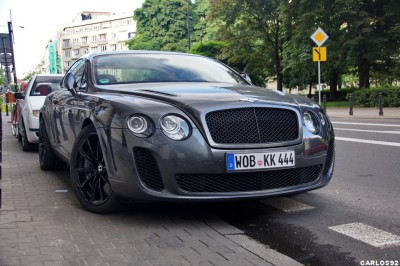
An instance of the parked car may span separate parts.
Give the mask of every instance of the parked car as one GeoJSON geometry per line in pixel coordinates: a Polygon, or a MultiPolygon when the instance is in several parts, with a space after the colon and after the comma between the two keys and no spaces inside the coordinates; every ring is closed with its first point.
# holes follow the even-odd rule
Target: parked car
{"type": "Polygon", "coordinates": [[[53,89],[57,88],[64,75],[60,74],[35,74],[29,81],[23,91],[15,94],[15,99],[20,99],[17,112],[18,114],[18,140],[21,141],[23,151],[32,150],[38,142],[39,124],[39,113],[40,109],[43,105],[46,95],[50,93],[53,89]]]}
{"type": "Polygon", "coordinates": [[[79,202],[86,210],[97,213],[105,213],[117,210],[120,199],[131,199],[143,201],[178,201],[182,202],[257,199],[303,192],[323,187],[331,180],[334,166],[334,133],[331,122],[320,106],[306,98],[277,91],[254,86],[234,70],[212,59],[189,54],[152,51],[99,52],[82,57],[73,64],[64,77],[59,89],[47,96],[40,113],[39,142],[39,158],[41,170],[50,170],[62,160],[70,166],[71,185],[79,202]]]}

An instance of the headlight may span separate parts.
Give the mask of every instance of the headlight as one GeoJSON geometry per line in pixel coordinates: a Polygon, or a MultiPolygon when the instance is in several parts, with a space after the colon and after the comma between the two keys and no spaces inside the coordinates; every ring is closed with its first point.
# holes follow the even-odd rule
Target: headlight
{"type": "Polygon", "coordinates": [[[306,111],[306,112],[303,113],[303,123],[309,131],[313,134],[317,134],[319,130],[319,128],[317,120],[315,116],[311,113],[306,111]]]}
{"type": "Polygon", "coordinates": [[[35,117],[39,117],[40,110],[32,110],[32,115],[35,117]]]}
{"type": "Polygon", "coordinates": [[[164,134],[168,137],[174,140],[182,140],[187,138],[190,134],[190,127],[188,123],[182,118],[178,116],[174,115],[165,115],[161,120],[161,127],[164,134]]]}
{"type": "Polygon", "coordinates": [[[148,117],[141,115],[131,115],[127,120],[127,126],[130,131],[135,135],[139,137],[149,137],[154,131],[154,127],[152,122],[148,117]]]}

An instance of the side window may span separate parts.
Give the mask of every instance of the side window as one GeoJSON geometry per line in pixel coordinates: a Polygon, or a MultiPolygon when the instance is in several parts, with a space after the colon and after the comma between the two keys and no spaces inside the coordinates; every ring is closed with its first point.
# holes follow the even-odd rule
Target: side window
{"type": "Polygon", "coordinates": [[[84,59],[80,59],[72,65],[68,72],[72,73],[74,77],[77,87],[78,90],[83,90],[83,91],[87,89],[87,82],[85,70],[85,61],[84,59]]]}

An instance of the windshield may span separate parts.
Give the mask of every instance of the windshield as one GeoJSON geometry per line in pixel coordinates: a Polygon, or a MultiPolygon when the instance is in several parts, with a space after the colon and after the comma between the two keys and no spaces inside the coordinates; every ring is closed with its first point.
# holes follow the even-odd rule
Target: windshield
{"type": "Polygon", "coordinates": [[[101,85],[112,84],[146,83],[175,82],[211,82],[241,84],[248,84],[242,77],[226,66],[211,59],[191,55],[177,54],[113,54],[111,55],[102,55],[94,58],[94,71],[96,83],[101,85]]]}

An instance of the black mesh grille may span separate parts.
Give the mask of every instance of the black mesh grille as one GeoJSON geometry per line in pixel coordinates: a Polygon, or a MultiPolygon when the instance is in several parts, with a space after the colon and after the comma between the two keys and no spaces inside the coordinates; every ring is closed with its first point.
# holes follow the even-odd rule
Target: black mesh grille
{"type": "Polygon", "coordinates": [[[333,140],[331,140],[328,147],[326,160],[324,169],[323,174],[324,175],[326,175],[328,173],[332,163],[333,157],[334,148],[334,144],[333,140]]]}
{"type": "Polygon", "coordinates": [[[149,188],[154,190],[161,191],[164,187],[164,186],[159,170],[157,163],[152,155],[150,151],[142,148],[134,148],[134,156],[137,168],[139,175],[139,177],[144,184],[149,188]]]}
{"type": "Polygon", "coordinates": [[[206,121],[212,138],[215,143],[226,144],[238,144],[265,143],[289,141],[297,139],[299,130],[297,116],[294,111],[284,109],[266,108],[244,108],[242,109],[234,109],[211,112],[206,115],[206,121]]]}
{"type": "Polygon", "coordinates": [[[322,165],[317,165],[315,166],[293,169],[267,171],[261,172],[251,172],[219,174],[186,174],[176,175],[175,178],[178,185],[182,190],[190,192],[235,192],[258,191],[262,190],[283,188],[310,183],[315,181],[319,178],[322,165]]]}

